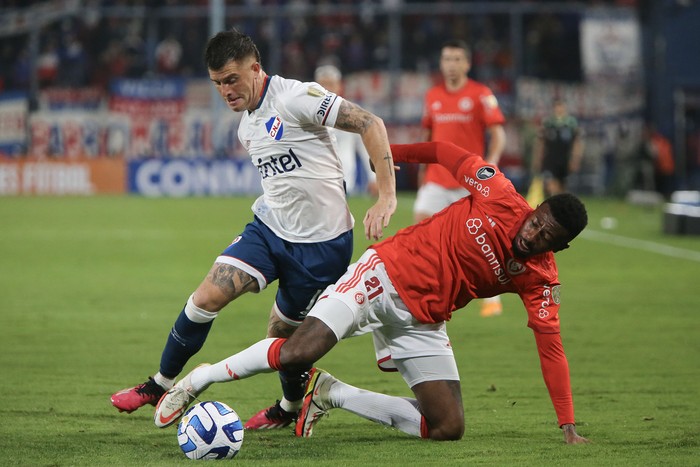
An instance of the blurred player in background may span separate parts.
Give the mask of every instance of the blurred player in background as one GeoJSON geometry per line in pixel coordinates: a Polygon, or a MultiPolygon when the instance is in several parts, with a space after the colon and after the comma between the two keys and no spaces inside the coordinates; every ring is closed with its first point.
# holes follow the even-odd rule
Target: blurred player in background
{"type": "MultiPolygon", "coordinates": [[[[344,177],[348,194],[358,194],[357,180],[358,160],[367,180],[365,192],[373,196],[377,194],[376,176],[370,167],[370,158],[359,134],[343,131],[331,130],[337,141],[337,151],[343,165],[344,177]]],[[[315,70],[314,80],[327,90],[338,95],[343,95],[342,74],[338,68],[332,65],[322,65],[315,70]]]]}
{"type": "MultiPolygon", "coordinates": [[[[485,154],[485,160],[497,166],[505,146],[505,131],[503,127],[505,120],[499,107],[496,98],[488,87],[467,77],[471,66],[471,52],[464,41],[454,40],[443,44],[440,57],[440,69],[444,82],[428,90],[425,97],[423,118],[421,124],[425,131],[424,141],[444,141],[451,142],[471,152],[478,154],[485,154]],[[485,152],[485,133],[488,133],[488,147],[485,152]]],[[[443,209],[453,202],[469,194],[445,168],[435,164],[422,167],[419,173],[419,187],[414,207],[414,220],[418,222],[443,209]]],[[[502,314],[502,304],[499,296],[484,298],[481,304],[480,315],[486,317],[502,314]]]]}
{"type": "Polygon", "coordinates": [[[560,99],[554,99],[552,115],[544,119],[536,145],[533,160],[533,174],[540,174],[544,185],[544,196],[549,196],[566,191],[566,181],[569,173],[577,173],[580,169],[584,146],[581,131],[576,118],[569,114],[565,102],[560,99]]]}
{"type": "MultiPolygon", "coordinates": [[[[384,124],[381,119],[315,83],[305,83],[267,74],[262,67],[259,51],[250,37],[233,30],[219,33],[209,40],[204,53],[210,79],[230,109],[243,114],[237,135],[261,174],[263,193],[253,204],[254,218],[220,255],[202,282],[187,300],[168,336],[158,372],[146,382],[111,395],[112,404],[121,411],[131,412],[146,404],[154,405],[173,384],[189,359],[201,349],[215,318],[221,309],[246,292],[257,293],[279,278],[279,289],[269,318],[268,337],[289,337],[301,323],[323,289],[343,275],[352,255],[354,221],[347,205],[341,163],[332,143],[330,128],[359,133],[376,170],[378,199],[364,217],[365,236],[379,239],[396,208],[394,165],[384,124]]],[[[245,424],[247,429],[279,428],[293,422],[301,405],[309,368],[280,373],[284,397],[274,405],[258,413],[245,424]]]]}
{"type": "Polygon", "coordinates": [[[568,363],[559,331],[560,285],[554,253],[565,248],[587,225],[586,207],[572,194],[562,194],[546,200],[533,210],[496,166],[484,162],[482,157],[446,142],[391,146],[396,161],[440,163],[471,193],[427,220],[400,230],[393,236],[369,247],[362,257],[349,268],[343,277],[325,290],[298,330],[288,339],[266,339],[214,365],[201,366],[191,372],[163,397],[156,410],[156,426],[162,418],[175,422],[193,400],[212,383],[229,381],[284,368],[305,368],[325,355],[342,339],[372,332],[379,367],[397,369],[415,395],[415,399],[387,395],[360,389],[340,381],[321,369],[314,369],[306,389],[305,402],[295,428],[296,436],[311,436],[315,423],[332,408],[341,408],[378,423],[394,427],[410,435],[437,440],[460,439],[464,433],[464,416],[459,375],[452,348],[445,324],[454,311],[464,307],[471,299],[502,293],[517,293],[523,301],[534,336],[543,376],[566,443],[575,444],[588,442],[576,433],[568,363]]]}

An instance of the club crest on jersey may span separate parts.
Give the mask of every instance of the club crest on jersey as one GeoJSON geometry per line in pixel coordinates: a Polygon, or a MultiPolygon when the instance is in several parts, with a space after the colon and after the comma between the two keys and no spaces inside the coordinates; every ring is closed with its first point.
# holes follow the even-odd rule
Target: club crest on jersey
{"type": "Polygon", "coordinates": [[[265,125],[269,135],[277,141],[278,141],[283,137],[284,127],[282,121],[279,117],[280,116],[276,116],[269,119],[265,125]]]}
{"type": "Polygon", "coordinates": [[[491,178],[496,174],[496,170],[492,167],[488,166],[484,166],[477,170],[476,175],[479,180],[487,180],[491,178]]]}
{"type": "Polygon", "coordinates": [[[464,112],[468,112],[472,109],[474,105],[472,99],[468,97],[461,98],[458,104],[459,109],[464,112]]]}
{"type": "Polygon", "coordinates": [[[559,305],[561,300],[560,297],[560,284],[556,286],[552,287],[552,297],[555,304],[559,305]]]}
{"type": "Polygon", "coordinates": [[[526,269],[524,265],[521,263],[511,258],[511,259],[508,260],[506,265],[509,275],[514,276],[514,275],[518,275],[524,273],[526,269]]]}

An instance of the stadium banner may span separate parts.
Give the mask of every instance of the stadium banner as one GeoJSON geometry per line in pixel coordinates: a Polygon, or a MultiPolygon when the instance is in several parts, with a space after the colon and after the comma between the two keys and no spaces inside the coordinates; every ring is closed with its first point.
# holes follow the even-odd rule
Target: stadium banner
{"type": "Polygon", "coordinates": [[[18,157],[26,154],[27,140],[27,121],[29,113],[29,105],[26,93],[16,92],[0,93],[0,156],[18,157]]]}
{"type": "Polygon", "coordinates": [[[128,114],[137,118],[152,118],[156,117],[167,118],[175,118],[184,111],[186,83],[185,78],[170,78],[168,79],[115,79],[110,82],[110,100],[109,104],[110,110],[128,114]]]}
{"type": "Polygon", "coordinates": [[[126,188],[126,169],[125,162],[121,159],[98,158],[66,161],[44,160],[0,160],[0,196],[27,195],[76,195],[119,194],[124,193],[126,188]]]}
{"type": "Polygon", "coordinates": [[[612,16],[609,10],[594,10],[586,12],[581,22],[580,31],[580,41],[582,64],[587,81],[641,82],[642,78],[641,28],[638,20],[632,10],[622,10],[612,16]]]}
{"type": "Polygon", "coordinates": [[[128,192],[150,197],[222,196],[239,195],[252,195],[262,193],[261,179],[257,168],[248,160],[236,160],[230,159],[214,160],[198,158],[192,159],[155,158],[134,160],[128,162],[128,192]]]}
{"type": "Polygon", "coordinates": [[[69,110],[97,112],[101,109],[106,94],[98,87],[69,88],[65,87],[52,87],[40,91],[39,96],[39,107],[41,110],[58,111],[65,111],[69,110]]]}

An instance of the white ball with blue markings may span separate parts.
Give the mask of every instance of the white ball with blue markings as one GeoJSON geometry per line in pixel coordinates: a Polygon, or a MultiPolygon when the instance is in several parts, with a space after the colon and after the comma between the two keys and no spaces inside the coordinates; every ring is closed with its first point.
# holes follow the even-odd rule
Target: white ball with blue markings
{"type": "Polygon", "coordinates": [[[183,452],[188,458],[197,460],[202,459],[230,459],[236,456],[242,446],[244,435],[244,429],[240,418],[232,408],[222,402],[214,401],[205,401],[192,406],[183,416],[179,423],[177,433],[178,442],[183,452]]]}

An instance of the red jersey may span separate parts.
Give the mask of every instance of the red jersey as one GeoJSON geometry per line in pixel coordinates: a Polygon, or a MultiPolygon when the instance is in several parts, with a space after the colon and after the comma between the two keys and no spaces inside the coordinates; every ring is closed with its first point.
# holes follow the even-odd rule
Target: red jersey
{"type": "MultiPolygon", "coordinates": [[[[451,142],[471,152],[482,155],[485,147],[485,131],[487,127],[497,124],[503,124],[505,120],[494,95],[488,87],[470,78],[463,87],[455,92],[448,91],[444,84],[433,87],[425,94],[424,111],[421,123],[422,127],[431,130],[431,141],[442,141],[451,142]]],[[[447,170],[439,165],[433,164],[427,166],[424,181],[432,182],[451,189],[456,188],[460,186],[447,170]]]]}
{"type": "Polygon", "coordinates": [[[535,333],[543,374],[561,424],[574,423],[568,368],[559,333],[560,284],[553,252],[548,252],[523,259],[514,256],[511,241],[532,210],[525,199],[517,193],[511,182],[494,166],[485,162],[480,156],[466,151],[450,143],[434,142],[391,146],[395,162],[439,163],[471,194],[431,217],[415,225],[402,229],[393,236],[372,246],[383,261],[394,286],[410,312],[419,322],[432,323],[450,320],[453,311],[463,307],[473,299],[493,296],[508,292],[519,294],[528,313],[528,325],[535,333]]]}

